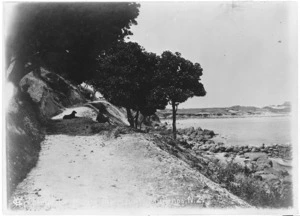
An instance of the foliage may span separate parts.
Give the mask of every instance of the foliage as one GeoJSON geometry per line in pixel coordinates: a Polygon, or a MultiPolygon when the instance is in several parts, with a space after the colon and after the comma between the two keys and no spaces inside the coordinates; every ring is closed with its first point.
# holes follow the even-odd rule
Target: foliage
{"type": "Polygon", "coordinates": [[[252,174],[246,169],[242,166],[231,161],[224,166],[219,164],[215,181],[222,185],[232,193],[236,195],[251,204],[257,207],[262,207],[277,208],[288,207],[292,206],[292,189],[291,185],[287,185],[280,181],[276,184],[267,183],[254,178],[252,174]]]}
{"type": "Polygon", "coordinates": [[[202,83],[199,82],[202,75],[203,70],[198,62],[194,64],[191,62],[183,58],[180,53],[176,52],[175,54],[169,51],[165,51],[162,55],[159,62],[158,67],[159,69],[157,75],[156,80],[161,88],[166,92],[167,98],[170,102],[176,105],[185,101],[189,98],[195,96],[205,96],[206,93],[202,83]]]}
{"type": "Polygon", "coordinates": [[[156,84],[153,80],[154,75],[158,58],[155,54],[146,52],[139,44],[131,42],[126,43],[122,42],[117,43],[110,49],[99,57],[99,67],[92,81],[88,81],[98,90],[99,90],[108,101],[117,106],[126,107],[128,119],[131,125],[137,127],[137,120],[140,111],[145,117],[155,113],[156,109],[163,109],[167,104],[166,98],[162,96],[164,94],[156,89],[156,84]],[[132,116],[132,110],[136,111],[135,122],[132,116]]]}
{"type": "Polygon", "coordinates": [[[43,66],[66,75],[70,78],[80,83],[90,77],[96,65],[96,58],[102,50],[109,48],[113,42],[122,40],[127,36],[132,34],[129,29],[131,25],[137,24],[135,20],[139,13],[139,4],[126,2],[116,3],[60,3],[56,2],[48,3],[20,3],[17,8],[12,30],[6,44],[7,51],[6,56],[7,67],[12,61],[16,61],[17,68],[9,75],[9,79],[15,83],[23,77],[27,71],[43,66]],[[25,70],[26,63],[29,67],[25,70]]]}
{"type": "MultiPolygon", "coordinates": [[[[136,111],[135,121],[136,121],[140,111],[145,117],[154,114],[157,109],[164,109],[168,102],[172,103],[173,111],[173,120],[176,116],[176,111],[178,104],[186,101],[189,97],[198,96],[204,96],[206,93],[203,86],[199,81],[202,74],[202,69],[198,63],[193,63],[181,57],[179,53],[174,54],[168,51],[164,52],[160,58],[152,53],[148,53],[136,43],[128,42],[129,43],[120,42],[115,44],[112,48],[102,54],[99,58],[99,68],[94,79],[88,82],[100,91],[107,100],[116,105],[126,107],[128,119],[131,125],[137,126],[131,113],[131,109],[136,111]]],[[[176,128],[173,123],[173,128],[176,128]]]]}
{"type": "Polygon", "coordinates": [[[202,74],[203,69],[201,68],[200,64],[196,63],[194,64],[188,60],[184,59],[181,54],[177,52],[173,53],[169,51],[164,51],[159,61],[158,66],[158,71],[156,74],[155,82],[157,83],[159,87],[161,92],[165,94],[167,99],[172,106],[173,114],[173,126],[174,140],[176,137],[176,115],[177,109],[179,104],[194,96],[205,96],[206,92],[203,85],[200,81],[200,77],[202,74]]]}

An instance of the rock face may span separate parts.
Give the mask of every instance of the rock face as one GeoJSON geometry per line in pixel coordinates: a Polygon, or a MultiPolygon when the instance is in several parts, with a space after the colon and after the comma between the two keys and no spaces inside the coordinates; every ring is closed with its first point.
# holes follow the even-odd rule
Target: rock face
{"type": "Polygon", "coordinates": [[[125,114],[122,109],[119,108],[106,101],[95,101],[97,102],[92,102],[86,105],[87,106],[92,108],[97,112],[100,114],[96,117],[98,118],[99,116],[104,114],[108,119],[110,123],[115,124],[113,125],[118,125],[122,126],[129,125],[128,121],[125,114]]]}
{"type": "Polygon", "coordinates": [[[85,102],[85,98],[81,94],[76,86],[73,85],[68,81],[56,74],[41,68],[41,73],[38,75],[32,72],[23,77],[19,83],[20,90],[22,91],[17,93],[11,101],[6,112],[6,137],[7,173],[7,187],[8,197],[11,195],[17,184],[23,180],[27,174],[35,165],[39,156],[40,144],[44,137],[43,123],[45,123],[49,118],[58,113],[65,107],[85,102]]]}
{"type": "Polygon", "coordinates": [[[32,72],[31,72],[22,78],[19,85],[23,93],[24,93],[30,97],[34,105],[37,106],[40,113],[43,118],[48,118],[60,112],[63,107],[65,107],[85,102],[85,99],[76,86],[73,85],[62,77],[56,74],[41,68],[41,72],[40,77],[32,72]]]}
{"type": "Polygon", "coordinates": [[[44,139],[44,135],[41,124],[39,120],[36,112],[34,106],[30,103],[26,101],[20,102],[15,98],[10,101],[9,108],[10,108],[6,114],[6,135],[7,177],[7,193],[8,197],[10,196],[17,185],[20,182],[25,178],[27,174],[36,163],[38,159],[40,148],[40,142],[44,139]]]}

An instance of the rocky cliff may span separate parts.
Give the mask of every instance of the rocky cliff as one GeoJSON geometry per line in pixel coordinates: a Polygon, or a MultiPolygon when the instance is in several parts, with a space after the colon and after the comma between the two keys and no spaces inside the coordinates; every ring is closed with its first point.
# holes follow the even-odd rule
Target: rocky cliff
{"type": "Polygon", "coordinates": [[[66,80],[62,77],[45,69],[41,68],[41,74],[39,75],[35,74],[31,72],[22,78],[19,85],[22,92],[30,98],[33,104],[33,105],[37,107],[42,118],[49,118],[56,114],[60,113],[63,108],[66,107],[85,102],[86,100],[77,87],[70,82],[66,80]]]}
{"type": "Polygon", "coordinates": [[[36,112],[36,108],[29,102],[25,100],[20,100],[17,98],[15,98],[10,101],[8,113],[7,111],[6,116],[6,144],[7,166],[7,192],[9,197],[19,182],[20,182],[25,178],[27,174],[36,163],[38,159],[40,148],[40,143],[44,138],[44,134],[41,122],[36,112]]]}
{"type": "Polygon", "coordinates": [[[6,113],[6,144],[7,166],[7,188],[8,196],[10,196],[17,184],[25,178],[27,174],[36,163],[39,157],[40,143],[44,138],[44,131],[43,126],[48,119],[54,115],[62,111],[65,107],[80,103],[87,102],[81,94],[77,87],[62,77],[45,69],[41,68],[41,74],[36,74],[32,72],[23,77],[19,84],[19,89],[10,101],[6,113]]]}

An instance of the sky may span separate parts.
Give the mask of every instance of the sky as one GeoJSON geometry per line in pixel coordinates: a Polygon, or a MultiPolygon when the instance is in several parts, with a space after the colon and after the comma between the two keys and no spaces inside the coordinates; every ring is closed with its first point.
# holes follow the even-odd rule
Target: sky
{"type": "Polygon", "coordinates": [[[140,14],[137,19],[138,25],[132,27],[133,36],[128,40],[137,42],[148,51],[160,54],[164,51],[180,52],[184,58],[200,63],[203,70],[202,82],[207,92],[206,97],[194,97],[181,104],[179,108],[219,107],[236,105],[257,106],[261,107],[267,105],[281,104],[286,101],[295,101],[297,90],[297,6],[294,2],[226,2],[141,2],[140,14]]]}

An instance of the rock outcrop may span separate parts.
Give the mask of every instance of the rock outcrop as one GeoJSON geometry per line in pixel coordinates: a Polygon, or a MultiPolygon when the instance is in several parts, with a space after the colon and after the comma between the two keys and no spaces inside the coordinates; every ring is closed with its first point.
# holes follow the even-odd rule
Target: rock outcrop
{"type": "Polygon", "coordinates": [[[37,106],[42,118],[47,119],[60,112],[65,107],[71,106],[76,104],[83,103],[86,101],[84,97],[80,92],[77,87],[73,85],[73,84],[57,74],[50,72],[45,69],[41,68],[41,72],[39,76],[32,72],[31,72],[22,78],[19,85],[22,92],[30,97],[34,105],[37,106]]]}
{"type": "Polygon", "coordinates": [[[115,125],[126,126],[124,125],[129,125],[125,112],[123,112],[123,110],[104,100],[100,101],[97,101],[86,104],[86,106],[91,108],[101,115],[103,115],[108,118],[110,123],[115,125]]]}
{"type": "Polygon", "coordinates": [[[38,74],[31,72],[24,76],[19,83],[20,91],[15,91],[15,94],[11,100],[6,113],[6,144],[7,166],[7,187],[8,197],[11,195],[17,184],[23,180],[27,174],[35,165],[39,157],[40,145],[41,142],[44,138],[44,132],[43,125],[52,116],[62,111],[65,107],[80,103],[84,103],[85,99],[80,92],[77,87],[57,74],[53,73],[41,68],[41,73],[38,74]]]}
{"type": "Polygon", "coordinates": [[[12,193],[15,188],[16,188],[17,184],[23,180],[32,167],[34,167],[38,159],[40,148],[40,143],[44,138],[44,134],[41,123],[33,105],[27,101],[20,101],[15,98],[11,100],[9,105],[9,109],[6,114],[6,141],[7,183],[7,192],[8,198],[12,193]]]}

